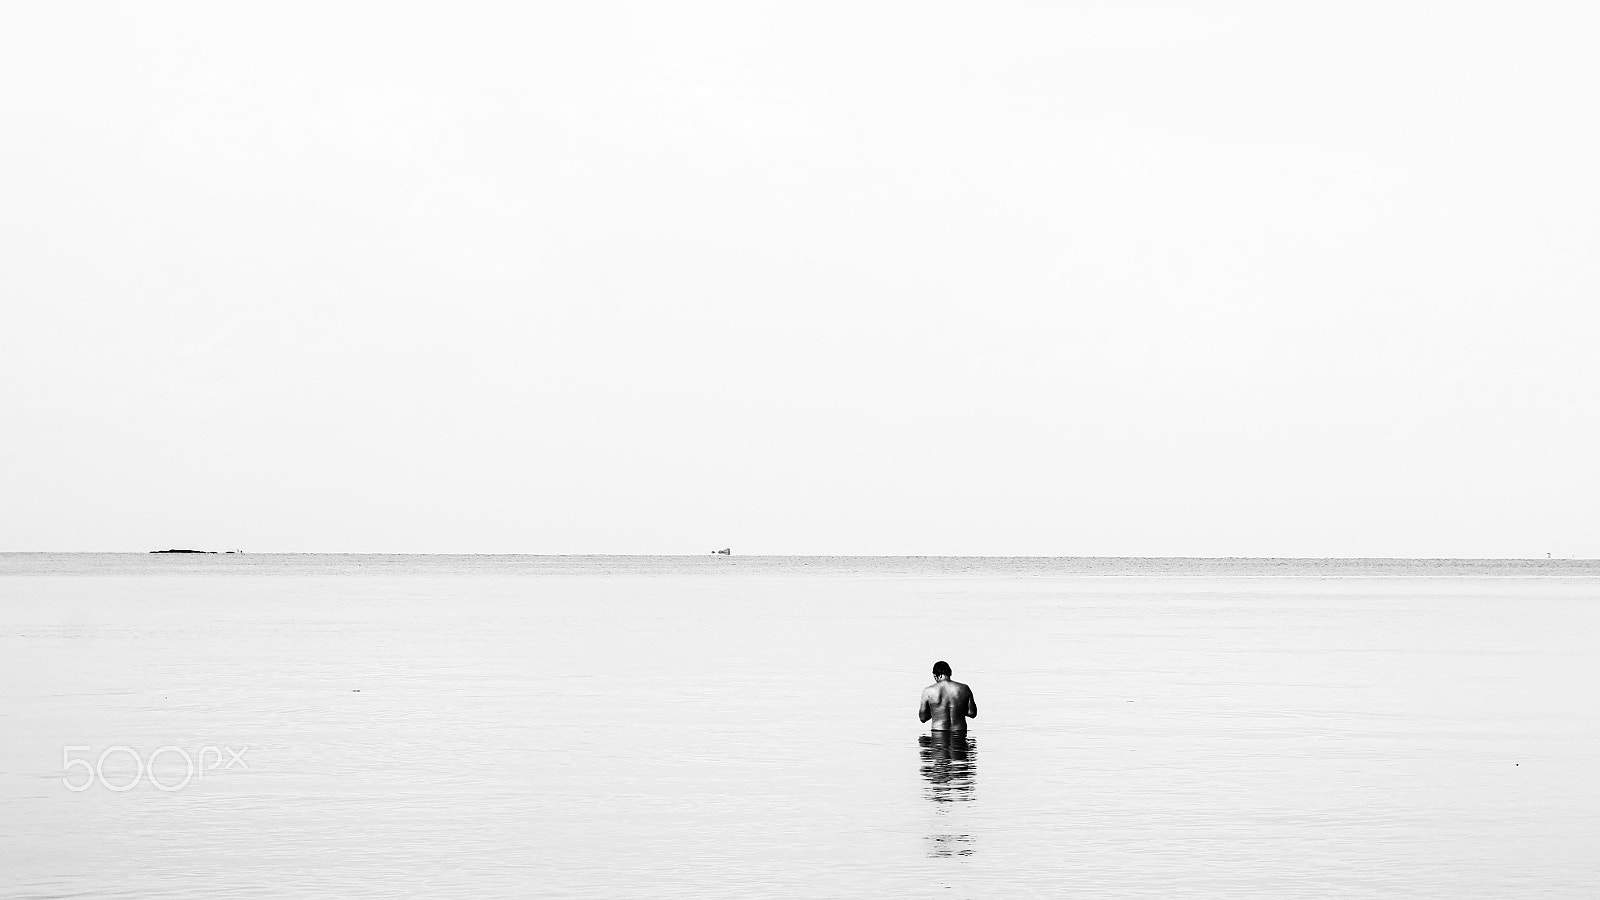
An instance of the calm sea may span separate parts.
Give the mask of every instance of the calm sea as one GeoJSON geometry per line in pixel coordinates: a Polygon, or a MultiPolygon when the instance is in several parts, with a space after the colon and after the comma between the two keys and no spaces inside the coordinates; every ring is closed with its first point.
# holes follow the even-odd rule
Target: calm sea
{"type": "Polygon", "coordinates": [[[857,897],[1596,898],[1600,879],[1600,562],[1273,560],[0,554],[0,897],[857,897]],[[973,687],[981,713],[966,741],[928,740],[914,710],[937,658],[973,687]]]}

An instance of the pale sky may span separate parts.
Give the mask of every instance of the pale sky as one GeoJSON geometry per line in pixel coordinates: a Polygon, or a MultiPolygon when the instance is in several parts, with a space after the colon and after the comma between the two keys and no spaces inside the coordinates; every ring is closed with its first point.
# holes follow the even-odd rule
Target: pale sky
{"type": "Polygon", "coordinates": [[[146,550],[173,546],[264,551],[759,553],[1336,556],[1600,556],[1600,163],[1600,8],[1590,3],[1017,3],[37,4],[0,6],[0,550],[146,550]]]}

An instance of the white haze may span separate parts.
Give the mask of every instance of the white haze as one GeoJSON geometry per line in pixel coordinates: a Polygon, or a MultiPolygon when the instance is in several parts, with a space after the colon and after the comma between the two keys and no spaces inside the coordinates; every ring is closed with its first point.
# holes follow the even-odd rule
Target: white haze
{"type": "Polygon", "coordinates": [[[0,16],[0,549],[646,552],[1301,555],[1600,556],[1596,437],[1600,198],[1600,15],[1591,4],[947,4],[10,4],[0,16]]]}

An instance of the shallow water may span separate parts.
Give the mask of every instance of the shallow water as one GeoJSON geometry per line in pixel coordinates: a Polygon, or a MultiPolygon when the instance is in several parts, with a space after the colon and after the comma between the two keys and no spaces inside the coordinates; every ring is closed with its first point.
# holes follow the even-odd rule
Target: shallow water
{"type": "Polygon", "coordinates": [[[1600,882],[1600,563],[1559,561],[1378,561],[47,555],[0,556],[0,897],[90,896],[1011,897],[1595,897],[1600,882]],[[927,740],[914,711],[936,658],[973,686],[982,711],[966,741],[927,740]]]}

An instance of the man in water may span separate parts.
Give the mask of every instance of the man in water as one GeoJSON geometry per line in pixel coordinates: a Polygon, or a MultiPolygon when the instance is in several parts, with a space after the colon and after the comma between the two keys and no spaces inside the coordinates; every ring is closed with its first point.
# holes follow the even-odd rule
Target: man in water
{"type": "Polygon", "coordinates": [[[969,686],[952,680],[952,669],[946,661],[939,661],[934,664],[932,671],[936,682],[923,690],[919,710],[919,721],[926,723],[931,722],[931,731],[965,734],[966,730],[966,718],[976,718],[978,712],[973,694],[969,686]]]}

